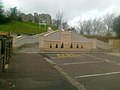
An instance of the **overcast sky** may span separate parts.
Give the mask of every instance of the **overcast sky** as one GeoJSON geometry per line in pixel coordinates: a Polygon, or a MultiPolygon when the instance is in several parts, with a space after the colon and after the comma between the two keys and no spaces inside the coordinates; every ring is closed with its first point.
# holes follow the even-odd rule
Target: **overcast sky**
{"type": "Polygon", "coordinates": [[[64,13],[64,17],[72,24],[73,24],[79,20],[80,19],[86,19],[90,18],[99,17],[105,15],[107,13],[120,13],[120,0],[2,0],[4,4],[5,8],[7,8],[17,6],[18,9],[25,13],[31,13],[33,14],[34,12],[41,13],[47,13],[51,14],[54,19],[56,13],[59,11],[65,12],[64,13]]]}

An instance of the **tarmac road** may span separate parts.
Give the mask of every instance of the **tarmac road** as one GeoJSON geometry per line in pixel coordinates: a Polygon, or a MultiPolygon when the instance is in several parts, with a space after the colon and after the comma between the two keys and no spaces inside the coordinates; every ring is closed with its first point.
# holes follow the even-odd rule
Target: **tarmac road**
{"type": "Polygon", "coordinates": [[[9,68],[6,72],[2,73],[2,76],[0,78],[0,90],[77,90],[75,86],[72,85],[69,81],[65,79],[63,75],[62,75],[50,64],[39,54],[35,53],[17,53],[12,56],[9,68]]]}
{"type": "Polygon", "coordinates": [[[60,73],[49,63],[44,59],[47,58],[49,59],[61,68],[69,75],[75,79],[77,81],[83,85],[86,89],[87,90],[120,90],[120,57],[111,55],[104,53],[92,53],[70,54],[65,53],[61,54],[57,53],[59,54],[38,54],[39,52],[38,45],[34,45],[29,47],[24,47],[17,51],[13,56],[10,63],[9,68],[6,72],[2,73],[2,75],[0,78],[0,90],[76,90],[78,89],[74,86],[60,73]]]}
{"type": "Polygon", "coordinates": [[[88,54],[83,53],[85,54],[80,54],[77,56],[75,58],[73,54],[73,57],[69,57],[69,55],[62,55],[62,57],[58,57],[58,55],[52,55],[48,54],[50,57],[51,55],[51,60],[57,64],[65,71],[71,76],[74,78],[83,85],[88,90],[120,90],[120,57],[111,55],[104,53],[86,53],[88,54]]]}

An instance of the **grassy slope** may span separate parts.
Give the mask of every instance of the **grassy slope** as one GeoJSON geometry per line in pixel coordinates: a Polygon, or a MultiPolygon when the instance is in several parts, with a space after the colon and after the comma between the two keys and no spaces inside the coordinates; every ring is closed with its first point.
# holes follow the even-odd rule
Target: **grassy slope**
{"type": "Polygon", "coordinates": [[[9,32],[23,33],[28,34],[33,34],[45,32],[48,30],[44,28],[39,28],[39,25],[34,23],[26,22],[11,22],[13,23],[3,24],[5,25],[0,25],[0,31],[9,32]]]}

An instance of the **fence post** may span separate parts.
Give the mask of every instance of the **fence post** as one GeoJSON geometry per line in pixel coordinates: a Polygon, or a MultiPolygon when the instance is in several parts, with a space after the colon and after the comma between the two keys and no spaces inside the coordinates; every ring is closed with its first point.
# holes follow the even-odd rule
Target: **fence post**
{"type": "Polygon", "coordinates": [[[5,55],[3,55],[2,59],[3,57],[3,62],[2,65],[3,63],[2,68],[2,72],[6,71],[5,70],[5,55]]]}

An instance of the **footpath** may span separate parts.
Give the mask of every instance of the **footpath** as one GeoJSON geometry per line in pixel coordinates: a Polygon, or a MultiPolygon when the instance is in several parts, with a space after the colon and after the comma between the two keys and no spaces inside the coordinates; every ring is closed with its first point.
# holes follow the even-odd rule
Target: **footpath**
{"type": "Polygon", "coordinates": [[[120,53],[109,53],[107,54],[114,55],[120,57],[120,53]]]}
{"type": "Polygon", "coordinates": [[[18,53],[14,53],[10,61],[9,67],[6,71],[1,74],[0,75],[0,90],[77,90],[76,87],[75,87],[62,75],[49,63],[45,60],[43,56],[42,57],[39,53],[35,53],[35,51],[34,49],[32,54],[31,48],[26,48],[26,49],[22,48],[22,50],[19,50],[18,53]],[[27,50],[28,51],[26,53],[25,50],[27,50]],[[30,52],[31,51],[31,54],[30,52]]]}

